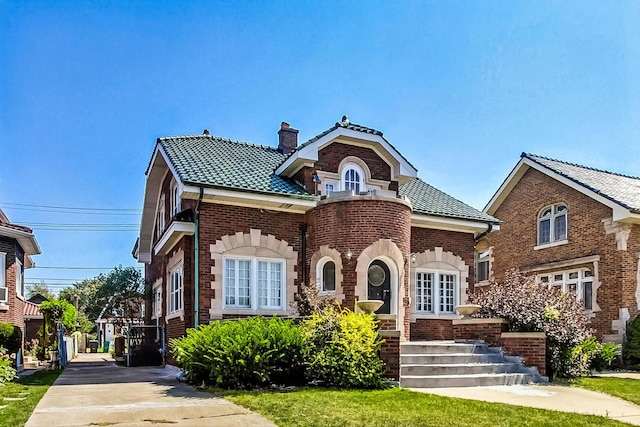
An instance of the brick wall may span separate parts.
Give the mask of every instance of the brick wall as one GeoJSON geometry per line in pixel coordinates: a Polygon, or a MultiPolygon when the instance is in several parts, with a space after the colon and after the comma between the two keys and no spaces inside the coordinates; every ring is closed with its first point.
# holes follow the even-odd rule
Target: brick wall
{"type": "MultiPolygon", "coordinates": [[[[522,268],[594,255],[600,255],[599,270],[599,279],[601,283],[596,300],[602,311],[596,314],[592,324],[599,336],[615,333],[611,322],[619,318],[619,308],[623,307],[628,308],[633,319],[637,313],[637,303],[634,298],[637,285],[637,254],[640,250],[640,227],[634,226],[628,241],[628,251],[618,251],[613,234],[606,235],[602,219],[611,218],[612,212],[610,208],[534,169],[529,169],[523,176],[497,210],[494,215],[502,220],[501,229],[488,234],[490,245],[494,247],[493,253],[494,259],[492,269],[496,279],[501,280],[505,271],[511,268],[522,268]],[[568,208],[568,244],[536,250],[532,249],[537,245],[537,218],[540,210],[546,206],[562,202],[568,208]]],[[[560,269],[567,270],[575,267],[560,269]]]]}
{"type": "Polygon", "coordinates": [[[541,375],[546,375],[546,338],[544,333],[535,333],[503,333],[501,337],[503,351],[507,354],[522,357],[524,365],[537,367],[541,375]]]}
{"type": "Polygon", "coordinates": [[[18,297],[16,291],[16,258],[24,265],[24,258],[23,251],[14,239],[2,237],[0,235],[0,252],[6,253],[5,263],[6,268],[5,275],[5,285],[7,288],[7,300],[8,310],[0,310],[0,322],[5,322],[10,323],[21,328],[24,335],[24,300],[18,297]]]}
{"type": "Polygon", "coordinates": [[[410,324],[410,339],[413,341],[436,340],[450,340],[453,336],[453,330],[452,319],[418,319],[410,324]]]}
{"type": "Polygon", "coordinates": [[[453,321],[453,339],[460,340],[482,340],[491,346],[501,346],[501,340],[502,334],[506,329],[507,323],[498,319],[462,319],[453,321]]]}
{"type": "Polygon", "coordinates": [[[335,142],[318,151],[318,160],[314,163],[317,169],[329,172],[338,173],[338,168],[340,163],[345,157],[354,156],[359,158],[366,163],[370,170],[372,179],[391,181],[391,168],[376,152],[369,148],[350,145],[335,142]]]}
{"type": "Polygon", "coordinates": [[[385,333],[385,331],[381,331],[381,336],[384,341],[380,351],[380,356],[385,364],[385,375],[390,378],[395,380],[399,380],[400,362],[400,339],[399,334],[385,333]]]}

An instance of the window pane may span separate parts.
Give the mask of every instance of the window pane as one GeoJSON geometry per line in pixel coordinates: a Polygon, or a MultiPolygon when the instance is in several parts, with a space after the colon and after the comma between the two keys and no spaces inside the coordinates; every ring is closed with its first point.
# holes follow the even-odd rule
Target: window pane
{"type": "Polygon", "coordinates": [[[483,261],[478,263],[478,281],[484,281],[489,279],[489,261],[487,260],[488,261],[483,261]]]}
{"type": "Polygon", "coordinates": [[[322,286],[322,291],[335,291],[335,264],[333,261],[329,261],[324,264],[323,268],[322,277],[323,281],[322,286]]]}
{"type": "Polygon", "coordinates": [[[592,282],[584,282],[583,285],[583,291],[584,293],[583,298],[585,309],[591,310],[593,308],[592,293],[592,282]]]}
{"type": "Polygon", "coordinates": [[[440,312],[452,313],[454,310],[455,301],[454,303],[455,291],[455,275],[449,274],[440,274],[440,282],[439,286],[440,290],[440,305],[439,303],[440,312]]]}
{"type": "Polygon", "coordinates": [[[260,261],[258,264],[258,304],[263,307],[269,305],[267,304],[268,298],[268,273],[267,262],[260,261]]]}
{"type": "Polygon", "coordinates": [[[236,301],[236,288],[235,265],[235,260],[228,260],[228,258],[225,262],[225,305],[235,305],[236,301]]]}
{"type": "Polygon", "coordinates": [[[417,310],[424,312],[433,312],[433,285],[434,273],[417,273],[416,286],[417,310]]]}
{"type": "Polygon", "coordinates": [[[564,214],[555,218],[554,226],[555,224],[554,234],[555,240],[567,240],[567,229],[566,214],[564,214]]]}
{"type": "Polygon", "coordinates": [[[281,307],[281,296],[282,274],[282,263],[270,263],[271,271],[271,281],[270,285],[271,289],[270,297],[270,307],[281,307]]]}
{"type": "Polygon", "coordinates": [[[551,242],[550,241],[550,219],[544,219],[546,220],[541,220],[539,223],[539,244],[543,244],[551,242]]]}
{"type": "Polygon", "coordinates": [[[249,307],[250,305],[250,261],[246,260],[239,260],[238,263],[238,306],[249,307]]]}
{"type": "Polygon", "coordinates": [[[554,281],[558,282],[562,282],[563,280],[563,274],[555,274],[554,277],[554,281]]]}

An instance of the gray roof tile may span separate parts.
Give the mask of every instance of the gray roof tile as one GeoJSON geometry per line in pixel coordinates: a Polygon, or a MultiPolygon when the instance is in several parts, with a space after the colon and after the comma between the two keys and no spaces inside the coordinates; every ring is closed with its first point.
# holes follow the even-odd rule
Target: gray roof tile
{"type": "Polygon", "coordinates": [[[521,157],[527,158],[532,161],[563,176],[579,185],[596,193],[624,207],[633,211],[640,211],[640,178],[615,173],[557,160],[528,153],[522,153],[521,157]]]}
{"type": "Polygon", "coordinates": [[[462,202],[426,183],[418,178],[415,178],[400,186],[399,189],[399,194],[408,197],[413,206],[414,213],[453,218],[457,218],[494,223],[499,223],[499,220],[462,202]]]}
{"type": "Polygon", "coordinates": [[[316,198],[295,182],[279,176],[274,173],[275,168],[283,161],[284,155],[272,147],[262,146],[206,135],[193,135],[187,136],[158,138],[158,144],[163,148],[182,182],[213,187],[220,187],[264,193],[270,193],[314,199],[316,198]]]}

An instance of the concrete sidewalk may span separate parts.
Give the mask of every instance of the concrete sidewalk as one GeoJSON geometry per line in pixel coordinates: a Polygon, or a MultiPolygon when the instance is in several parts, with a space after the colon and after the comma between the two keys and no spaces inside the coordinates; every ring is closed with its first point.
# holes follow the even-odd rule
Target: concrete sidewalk
{"type": "Polygon", "coordinates": [[[165,424],[175,426],[220,426],[239,427],[244,426],[271,427],[276,426],[261,416],[221,398],[214,397],[210,394],[196,391],[190,386],[176,381],[177,369],[173,367],[150,367],[128,368],[115,365],[109,354],[81,354],[79,358],[70,363],[40,401],[25,427],[90,426],[102,425],[117,426],[149,426],[165,424]]]}
{"type": "Polygon", "coordinates": [[[419,388],[409,390],[444,396],[523,406],[566,412],[570,412],[591,415],[598,415],[634,425],[640,425],[640,407],[624,400],[608,395],[575,387],[541,384],[525,385],[476,387],[444,388],[419,388]]]}

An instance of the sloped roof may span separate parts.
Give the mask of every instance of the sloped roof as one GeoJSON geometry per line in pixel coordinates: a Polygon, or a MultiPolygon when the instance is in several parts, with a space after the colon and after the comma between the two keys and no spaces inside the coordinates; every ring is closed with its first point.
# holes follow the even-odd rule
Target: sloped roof
{"type": "Polygon", "coordinates": [[[521,157],[526,158],[552,171],[557,173],[581,186],[614,202],[628,209],[636,212],[640,212],[640,178],[611,172],[549,158],[529,153],[522,153],[521,157]]]}
{"type": "Polygon", "coordinates": [[[464,203],[430,185],[418,178],[417,178],[399,186],[399,194],[408,197],[412,204],[414,213],[453,218],[458,218],[495,223],[499,223],[499,220],[464,203]]]}
{"type": "Polygon", "coordinates": [[[315,199],[305,189],[293,181],[279,176],[274,173],[275,168],[287,157],[272,147],[257,145],[206,135],[184,136],[159,138],[158,143],[164,150],[178,175],[183,182],[191,184],[265,193],[269,193],[315,199]]]}
{"type": "Polygon", "coordinates": [[[27,300],[24,305],[24,316],[27,318],[43,318],[43,316],[39,309],[39,305],[27,300]]]}

